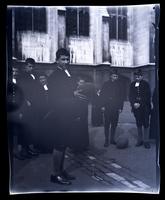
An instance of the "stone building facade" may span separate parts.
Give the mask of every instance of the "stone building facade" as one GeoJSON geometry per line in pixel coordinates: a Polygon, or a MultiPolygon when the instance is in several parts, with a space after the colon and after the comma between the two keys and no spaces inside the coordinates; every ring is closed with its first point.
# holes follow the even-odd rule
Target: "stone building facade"
{"type": "Polygon", "coordinates": [[[18,59],[22,64],[27,57],[31,57],[35,59],[39,70],[46,70],[51,69],[52,63],[56,61],[55,53],[58,48],[65,47],[70,51],[70,55],[71,69],[76,72],[80,72],[90,75],[96,87],[97,88],[101,87],[102,83],[108,78],[108,72],[110,68],[116,67],[123,76],[126,82],[127,87],[133,78],[133,71],[137,68],[141,67],[144,72],[144,76],[150,83],[152,92],[155,86],[155,43],[154,45],[155,32],[153,24],[155,23],[155,16],[154,5],[140,5],[138,6],[107,6],[91,6],[87,7],[81,6],[68,7],[64,6],[48,7],[8,7],[12,13],[12,56],[18,59]]]}

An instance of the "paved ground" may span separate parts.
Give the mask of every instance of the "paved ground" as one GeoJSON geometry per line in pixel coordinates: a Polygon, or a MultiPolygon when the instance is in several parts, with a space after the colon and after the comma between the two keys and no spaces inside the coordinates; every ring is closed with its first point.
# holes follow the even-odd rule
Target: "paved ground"
{"type": "Polygon", "coordinates": [[[155,141],[151,141],[151,148],[146,150],[143,146],[139,147],[135,147],[137,132],[133,115],[130,111],[129,103],[125,103],[123,112],[120,116],[119,125],[117,130],[116,137],[124,133],[129,139],[129,146],[125,149],[117,149],[115,145],[111,145],[107,148],[103,147],[104,142],[103,127],[92,127],[89,122],[90,142],[90,147],[88,151],[78,155],[75,155],[68,151],[66,157],[66,166],[68,170],[77,177],[76,180],[72,181],[72,185],[68,186],[63,186],[51,183],[49,179],[51,173],[52,161],[51,154],[40,154],[39,157],[24,161],[14,160],[13,185],[11,189],[11,193],[23,192],[21,193],[34,192],[61,192],[65,191],[74,192],[92,192],[90,191],[97,192],[101,191],[106,192],[138,192],[157,193],[158,191],[156,183],[156,148],[155,141]]]}

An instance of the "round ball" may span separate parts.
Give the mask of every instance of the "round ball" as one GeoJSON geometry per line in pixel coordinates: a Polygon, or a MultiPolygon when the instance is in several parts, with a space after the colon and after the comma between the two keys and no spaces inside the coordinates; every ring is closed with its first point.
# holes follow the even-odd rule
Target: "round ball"
{"type": "Polygon", "coordinates": [[[119,136],[117,140],[116,141],[116,147],[120,149],[124,149],[128,147],[129,141],[127,136],[119,136]]]}

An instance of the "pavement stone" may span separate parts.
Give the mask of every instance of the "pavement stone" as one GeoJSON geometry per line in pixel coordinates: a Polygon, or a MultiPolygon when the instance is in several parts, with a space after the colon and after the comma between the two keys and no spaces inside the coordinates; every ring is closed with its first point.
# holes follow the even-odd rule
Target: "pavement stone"
{"type": "Polygon", "coordinates": [[[72,181],[72,185],[67,186],[63,186],[49,182],[52,164],[51,154],[40,154],[39,157],[28,160],[21,161],[14,159],[12,178],[13,182],[11,193],[25,193],[32,192],[36,193],[41,192],[110,192],[135,192],[158,193],[156,182],[157,177],[156,170],[156,146],[154,141],[151,141],[151,148],[146,150],[143,146],[135,147],[137,136],[137,132],[135,122],[131,112],[129,104],[125,103],[123,112],[120,117],[118,127],[116,133],[116,138],[122,134],[125,134],[129,140],[129,146],[125,149],[117,149],[115,145],[111,145],[107,148],[103,148],[104,138],[103,126],[97,127],[93,127],[89,122],[90,143],[90,147],[88,151],[78,155],[73,154],[68,149],[65,163],[68,171],[76,176],[76,180],[72,181]]]}

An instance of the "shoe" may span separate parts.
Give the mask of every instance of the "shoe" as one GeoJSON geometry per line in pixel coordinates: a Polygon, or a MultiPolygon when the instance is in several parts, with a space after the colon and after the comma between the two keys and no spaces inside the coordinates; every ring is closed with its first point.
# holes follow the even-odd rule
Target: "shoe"
{"type": "Polygon", "coordinates": [[[71,153],[76,155],[81,153],[79,150],[75,149],[71,149],[70,151],[71,153]]]}
{"type": "Polygon", "coordinates": [[[109,145],[109,141],[106,140],[104,144],[104,147],[108,147],[109,145]]]}
{"type": "Polygon", "coordinates": [[[112,144],[116,145],[116,143],[113,139],[112,141],[111,139],[110,144],[112,144]]]}
{"type": "Polygon", "coordinates": [[[29,149],[28,148],[27,153],[31,156],[38,156],[40,154],[35,151],[30,149],[29,149]]]}
{"type": "Polygon", "coordinates": [[[14,154],[14,158],[18,159],[19,160],[25,160],[27,158],[25,157],[20,154],[14,154]]]}
{"type": "Polygon", "coordinates": [[[142,146],[143,145],[143,141],[139,141],[136,143],[136,147],[142,146]]]}
{"type": "Polygon", "coordinates": [[[65,171],[63,171],[62,174],[63,178],[65,178],[67,180],[75,180],[77,178],[69,174],[65,171]]]}
{"type": "Polygon", "coordinates": [[[32,150],[32,151],[39,154],[42,153],[42,149],[41,151],[39,148],[30,149],[32,150]]]}
{"type": "Polygon", "coordinates": [[[33,157],[27,153],[29,152],[20,152],[20,156],[26,159],[31,159],[33,157]]]}
{"type": "Polygon", "coordinates": [[[147,142],[145,142],[144,145],[144,147],[148,149],[151,148],[150,144],[147,142]]]}
{"type": "Polygon", "coordinates": [[[63,185],[71,185],[71,182],[70,181],[65,179],[61,176],[56,176],[52,175],[51,174],[50,179],[51,182],[63,185]]]}

